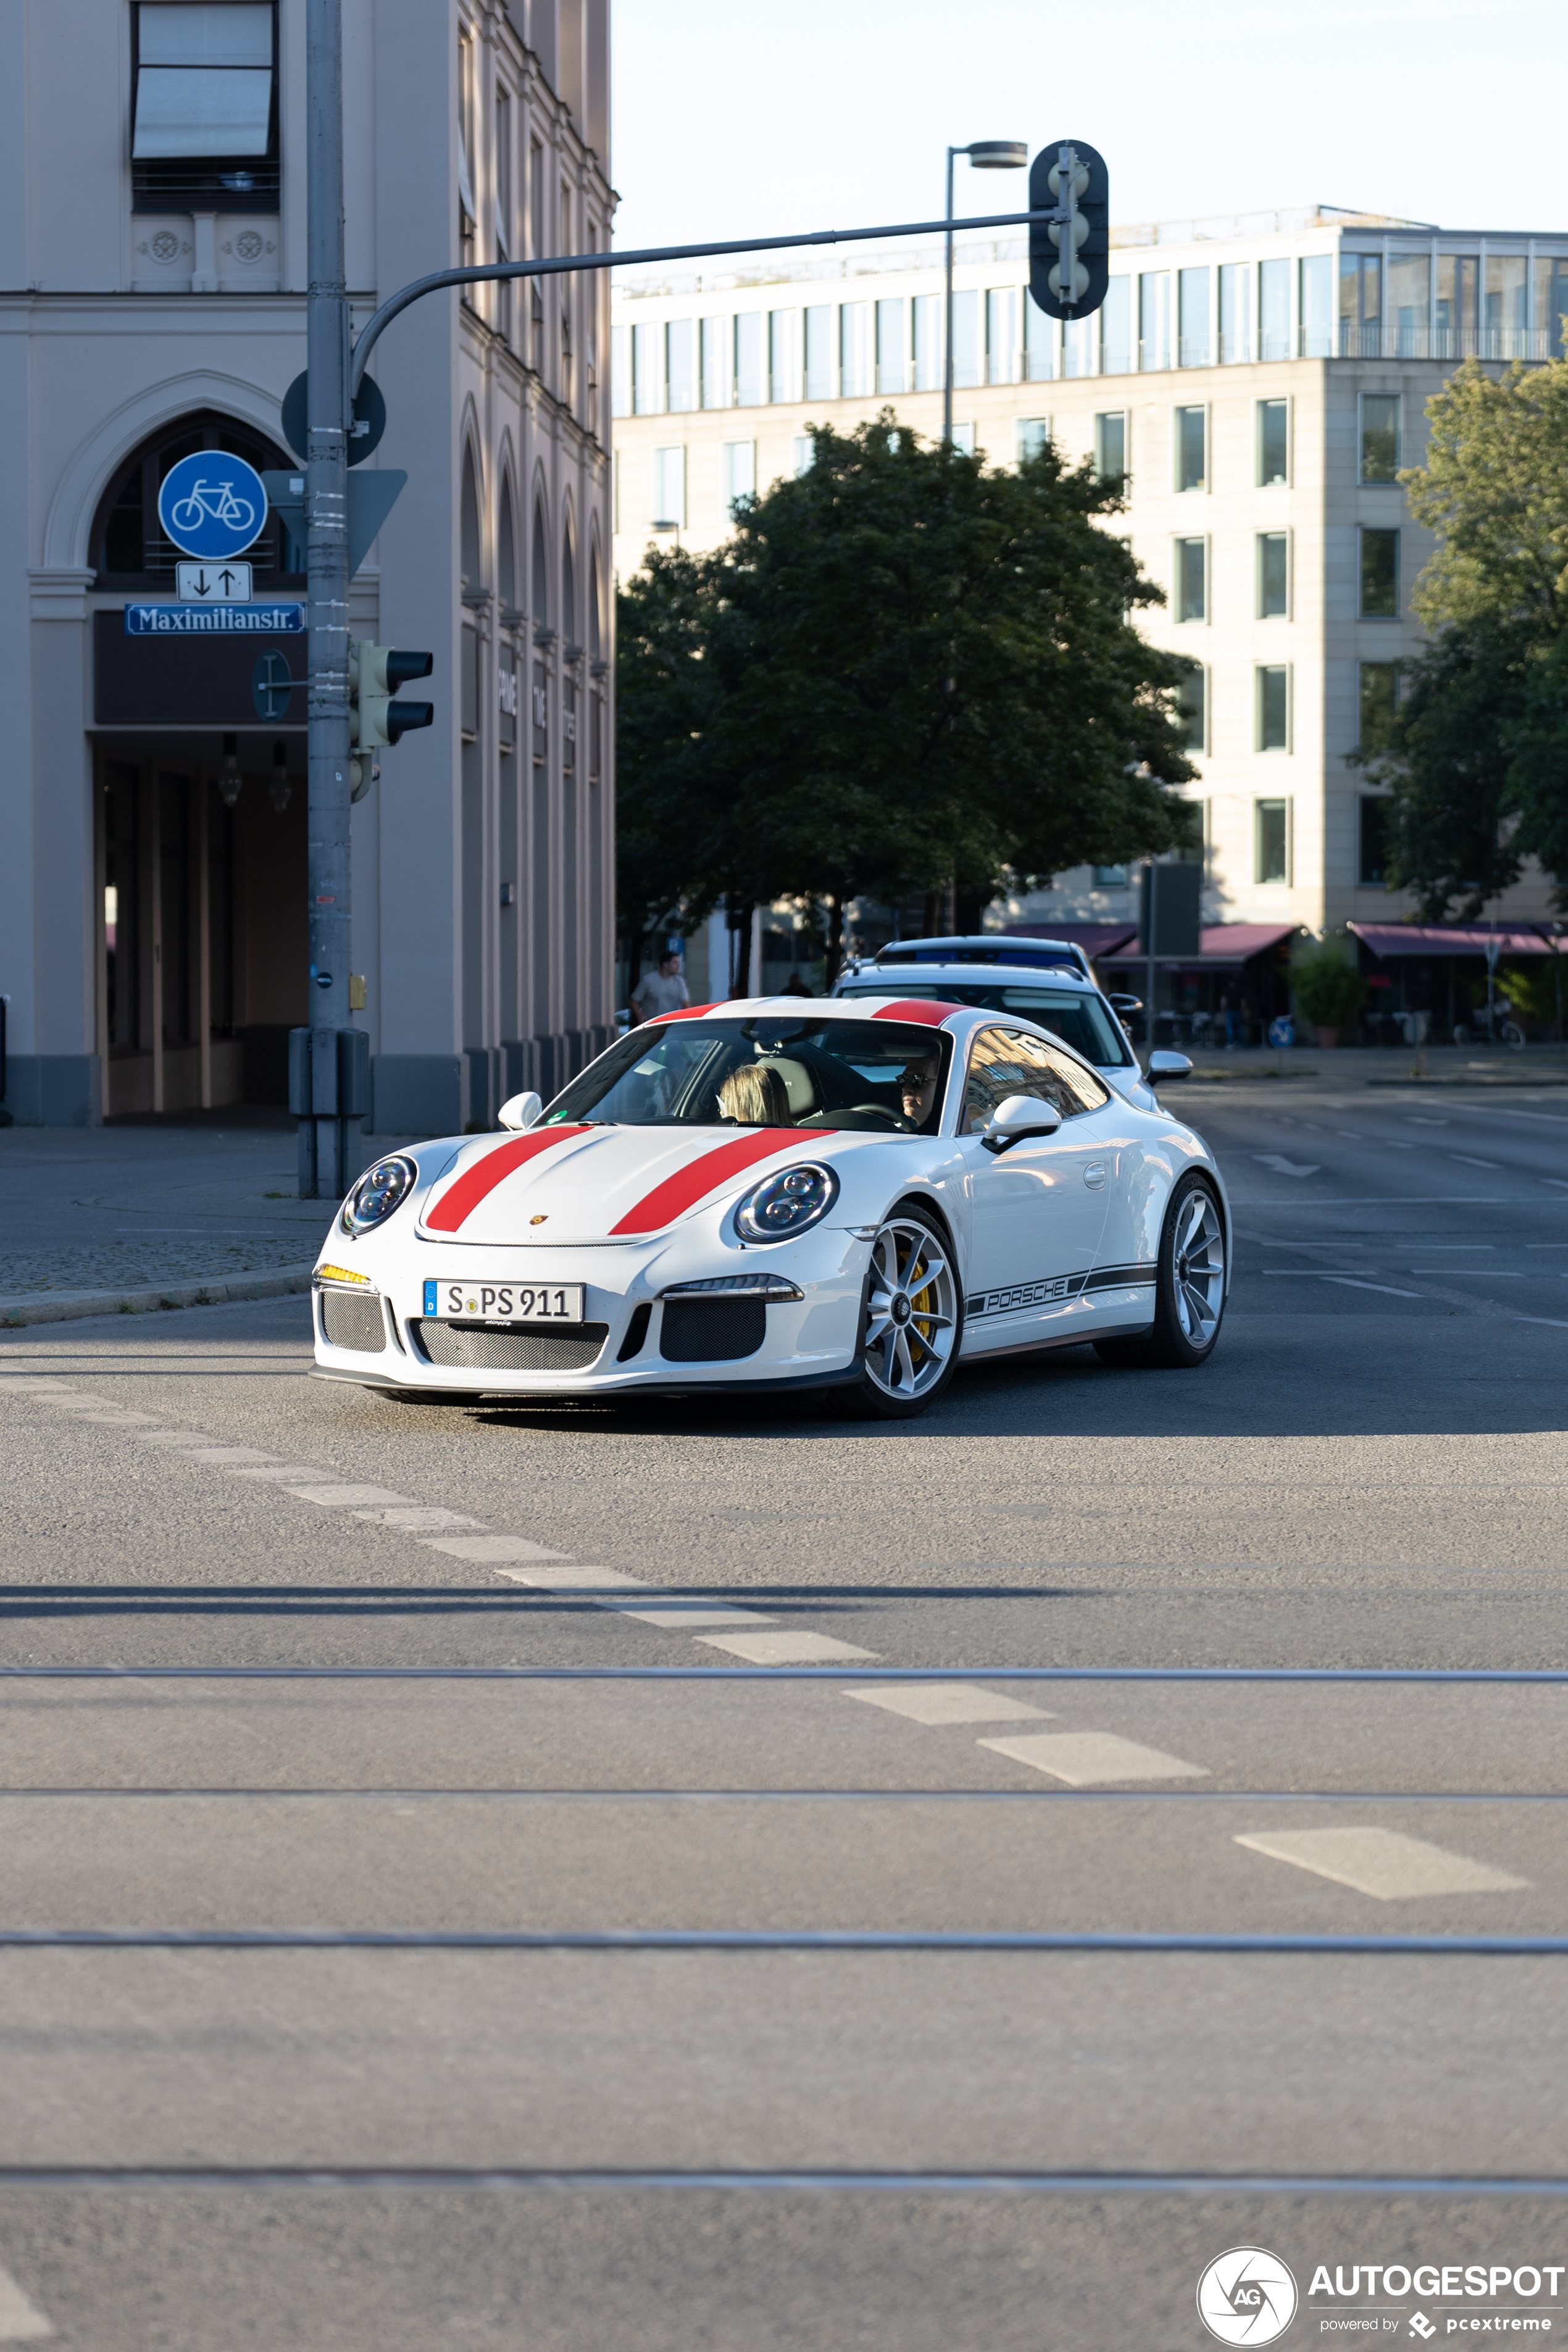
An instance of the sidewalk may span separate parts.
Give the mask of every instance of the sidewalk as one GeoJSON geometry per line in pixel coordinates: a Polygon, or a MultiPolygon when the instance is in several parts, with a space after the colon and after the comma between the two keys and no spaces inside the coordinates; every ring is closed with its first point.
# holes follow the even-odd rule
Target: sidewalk
{"type": "Polygon", "coordinates": [[[1568,1048],[1535,1044],[1522,1050],[1428,1045],[1421,1050],[1404,1045],[1394,1048],[1245,1048],[1228,1052],[1209,1047],[1186,1048],[1194,1065],[1192,1083],[1287,1083],[1304,1079],[1337,1087],[1405,1086],[1568,1087],[1568,1048]]]}
{"type": "Polygon", "coordinates": [[[333,1208],[331,1202],[295,1199],[295,1144],[289,1131],[139,1126],[79,1129],[0,1129],[0,1328],[93,1314],[151,1311],[228,1298],[268,1297],[305,1290],[333,1208]]]}

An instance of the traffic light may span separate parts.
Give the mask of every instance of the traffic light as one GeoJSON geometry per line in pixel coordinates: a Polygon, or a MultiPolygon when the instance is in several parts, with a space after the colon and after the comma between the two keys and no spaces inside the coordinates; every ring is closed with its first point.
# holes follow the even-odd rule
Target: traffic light
{"type": "Polygon", "coordinates": [[[1106,297],[1109,264],[1109,196],[1107,166],[1098,152],[1082,141],[1065,140],[1047,143],[1037,152],[1031,167],[1029,184],[1030,211],[1050,215],[1029,224],[1030,297],[1047,314],[1064,320],[1080,319],[1098,310],[1106,297]]]}
{"type": "Polygon", "coordinates": [[[433,657],[430,652],[390,648],[366,640],[353,640],[350,648],[350,734],[353,755],[351,763],[351,799],[362,799],[378,772],[379,763],[366,755],[398,741],[405,732],[434,724],[433,704],[395,699],[399,687],[432,672],[433,657]]]}

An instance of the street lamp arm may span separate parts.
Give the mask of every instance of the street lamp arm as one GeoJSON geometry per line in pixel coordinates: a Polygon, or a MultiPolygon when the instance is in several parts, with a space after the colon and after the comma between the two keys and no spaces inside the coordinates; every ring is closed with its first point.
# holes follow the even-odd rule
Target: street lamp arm
{"type": "Polygon", "coordinates": [[[350,398],[356,397],[371,352],[387,325],[416,300],[427,293],[460,285],[773,250],[922,235],[948,234],[955,225],[968,230],[1025,226],[1054,216],[1050,212],[1022,212],[967,218],[956,225],[949,219],[770,237],[626,251],[614,249],[516,262],[482,264],[438,270],[402,287],[376,310],[362,331],[353,353],[350,398]]]}

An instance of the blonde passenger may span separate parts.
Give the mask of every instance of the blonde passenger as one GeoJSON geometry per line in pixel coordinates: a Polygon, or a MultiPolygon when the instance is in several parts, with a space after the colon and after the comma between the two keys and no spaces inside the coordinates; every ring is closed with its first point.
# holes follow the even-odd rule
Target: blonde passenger
{"type": "Polygon", "coordinates": [[[718,1098],[721,1118],[743,1126],[782,1127],[791,1125],[787,1091],[780,1074],[762,1064],[752,1063],[734,1069],[723,1082],[718,1098]]]}

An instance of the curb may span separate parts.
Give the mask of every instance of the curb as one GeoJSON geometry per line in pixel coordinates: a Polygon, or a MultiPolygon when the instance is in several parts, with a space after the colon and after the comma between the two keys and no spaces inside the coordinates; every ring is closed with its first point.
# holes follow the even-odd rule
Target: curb
{"type": "Polygon", "coordinates": [[[134,1290],[42,1293],[0,1298],[0,1328],[16,1328],[33,1325],[122,1313],[138,1314],[230,1302],[270,1298],[304,1292],[309,1286],[314,1264],[280,1269],[272,1274],[226,1280],[195,1281],[134,1290]]]}

